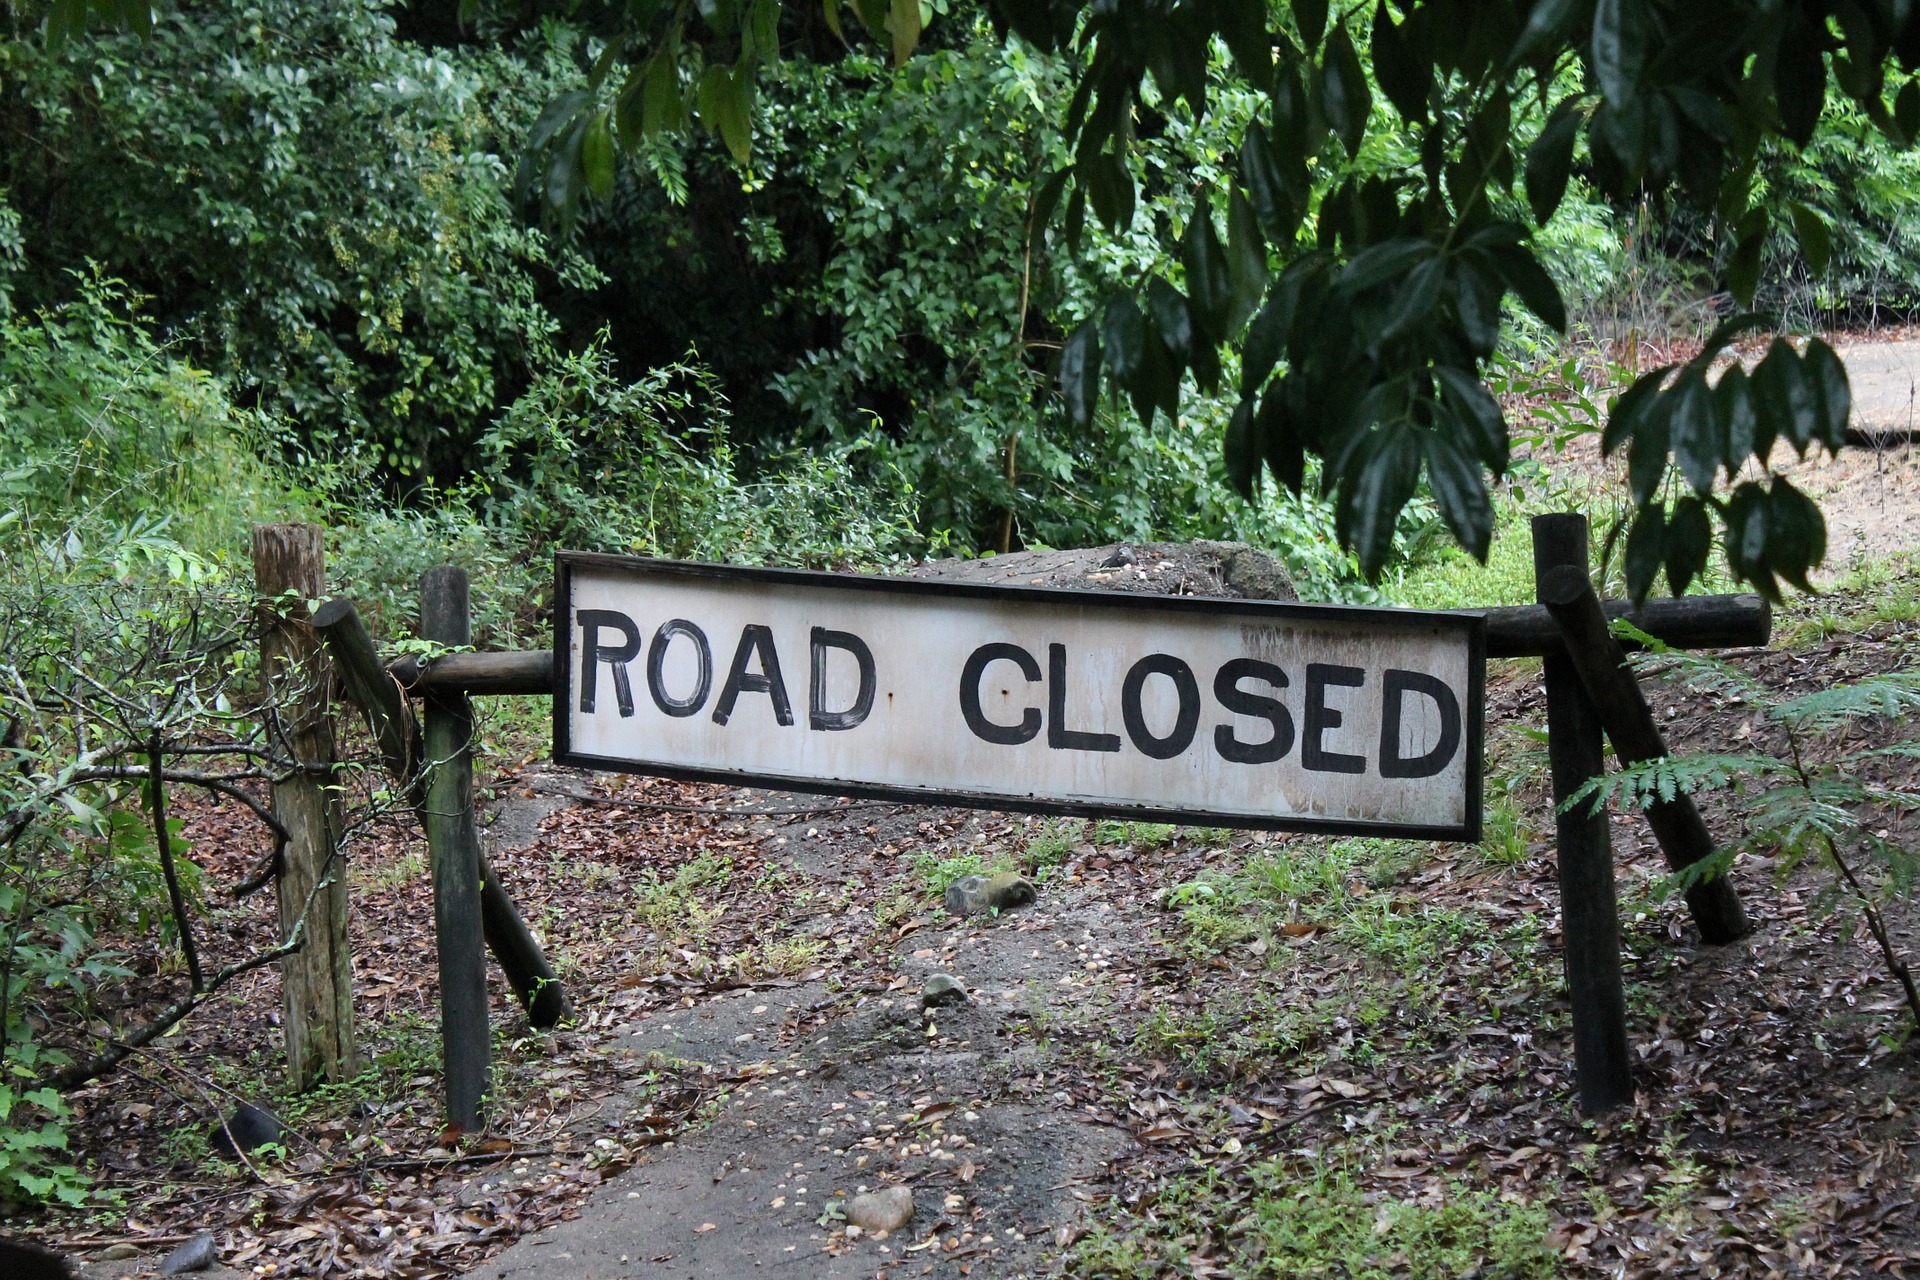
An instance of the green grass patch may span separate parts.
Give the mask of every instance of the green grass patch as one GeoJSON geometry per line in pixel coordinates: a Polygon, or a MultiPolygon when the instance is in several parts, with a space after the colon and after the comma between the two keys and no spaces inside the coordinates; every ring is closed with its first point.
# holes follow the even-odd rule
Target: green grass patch
{"type": "Polygon", "coordinates": [[[1216,1271],[1243,1280],[1320,1277],[1330,1280],[1452,1280],[1469,1275],[1491,1280],[1548,1280],[1562,1273],[1562,1260],[1547,1244],[1549,1215],[1541,1206],[1503,1201],[1497,1193],[1452,1181],[1437,1202],[1410,1202],[1366,1190],[1350,1170],[1341,1167],[1306,1169],[1285,1157],[1252,1166],[1236,1183],[1208,1174],[1175,1181],[1156,1200],[1152,1214],[1098,1227],[1077,1246],[1068,1273],[1086,1280],[1141,1280],[1193,1273],[1195,1258],[1207,1258],[1216,1271]]]}

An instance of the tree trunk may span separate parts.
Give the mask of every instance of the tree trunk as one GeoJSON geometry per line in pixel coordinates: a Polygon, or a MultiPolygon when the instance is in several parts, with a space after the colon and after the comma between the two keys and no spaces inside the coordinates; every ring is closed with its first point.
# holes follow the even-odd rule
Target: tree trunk
{"type": "Polygon", "coordinates": [[[329,787],[337,760],[327,698],[328,666],[309,619],[307,603],[326,592],[322,530],[313,524],[275,524],[254,527],[252,550],[262,617],[262,669],[278,738],[303,768],[272,785],[272,809],[290,836],[275,886],[282,939],[301,927],[302,947],[281,961],[284,1023],[289,1080],[295,1091],[347,1078],[355,1064],[346,871],[337,846],[341,815],[329,787]]]}

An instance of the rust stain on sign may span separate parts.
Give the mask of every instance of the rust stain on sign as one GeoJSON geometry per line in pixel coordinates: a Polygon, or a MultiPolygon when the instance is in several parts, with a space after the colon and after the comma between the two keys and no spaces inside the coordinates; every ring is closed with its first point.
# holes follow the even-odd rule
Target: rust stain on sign
{"type": "Polygon", "coordinates": [[[995,587],[564,554],[558,572],[555,714],[556,757],[571,764],[941,802],[1295,829],[1351,829],[1468,840],[1478,838],[1485,623],[1479,618],[1426,612],[995,587]]]}

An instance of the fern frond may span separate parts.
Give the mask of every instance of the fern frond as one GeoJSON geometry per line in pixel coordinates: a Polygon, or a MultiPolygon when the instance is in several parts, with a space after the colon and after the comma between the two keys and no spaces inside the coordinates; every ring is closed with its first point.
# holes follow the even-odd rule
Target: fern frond
{"type": "MultiPolygon", "coordinates": [[[[1650,650],[1629,659],[1637,673],[1648,667],[1657,665],[1663,673],[1671,674],[1690,689],[1770,709],[1778,700],[1777,695],[1761,680],[1725,661],[1706,653],[1666,649],[1657,651],[1650,650]]],[[[1615,620],[1616,635],[1620,633],[1621,621],[1615,620]]]]}
{"type": "Polygon", "coordinates": [[[1605,805],[1618,801],[1641,809],[1683,794],[1693,794],[1720,789],[1736,781],[1789,775],[1793,772],[1784,762],[1762,754],[1702,754],[1658,758],[1626,767],[1613,774],[1591,779],[1565,802],[1560,812],[1572,812],[1582,805],[1605,805]]]}
{"type": "Polygon", "coordinates": [[[1850,721],[1875,716],[1895,717],[1920,711],[1920,672],[1907,671],[1875,676],[1850,684],[1837,685],[1779,703],[1768,711],[1770,719],[1797,731],[1814,734],[1824,733],[1850,721]]]}

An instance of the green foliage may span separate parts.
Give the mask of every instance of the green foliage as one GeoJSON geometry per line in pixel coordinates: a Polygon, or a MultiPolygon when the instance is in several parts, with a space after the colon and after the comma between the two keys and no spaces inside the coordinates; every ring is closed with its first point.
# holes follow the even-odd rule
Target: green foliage
{"type": "Polygon", "coordinates": [[[81,512],[89,527],[158,528],[154,513],[166,511],[166,523],[190,539],[214,543],[237,538],[254,502],[279,488],[251,451],[258,438],[257,419],[233,406],[223,383],[156,341],[137,298],[118,280],[87,272],[71,278],[72,297],[37,314],[14,314],[0,321],[0,504],[16,517],[0,534],[0,549],[23,553],[34,540],[63,533],[81,512]]]}
{"type": "MultiPolygon", "coordinates": [[[[386,475],[462,471],[461,460],[480,428],[545,352],[556,326],[535,295],[542,274],[585,283],[573,264],[516,221],[504,190],[499,127],[469,70],[395,40],[392,19],[376,4],[226,3],[160,10],[150,36],[101,34],[48,51],[17,40],[0,47],[0,120],[36,145],[0,149],[0,184],[30,223],[30,270],[14,277],[15,300],[45,306],[65,295],[65,271],[94,261],[150,296],[165,325],[188,338],[194,357],[296,428],[303,452],[361,452],[386,475]]],[[[550,87],[536,73],[503,88],[537,98],[550,87]]]]}
{"type": "Polygon", "coordinates": [[[1642,807],[1683,794],[1724,792],[1735,798],[1728,811],[1740,824],[1740,838],[1722,845],[1705,861],[1675,874],[1672,887],[1722,874],[1741,851],[1770,859],[1779,877],[1811,865],[1825,878],[1823,901],[1831,908],[1848,901],[1861,912],[1889,972],[1901,985],[1914,1028],[1920,1028],[1920,991],[1887,929],[1882,912],[1891,898],[1911,896],[1920,868],[1920,856],[1898,837],[1902,817],[1920,809],[1920,788],[1880,781],[1873,771],[1886,760],[1920,758],[1920,743],[1898,738],[1920,709],[1920,671],[1897,671],[1794,695],[1778,690],[1710,654],[1670,652],[1643,633],[1626,629],[1680,680],[1705,693],[1752,708],[1769,733],[1751,735],[1756,749],[1740,753],[1691,753],[1647,761],[1592,780],[1566,801],[1567,806],[1618,803],[1642,807]],[[1884,745],[1850,747],[1855,735],[1884,745]]]}
{"type": "MultiPolygon", "coordinates": [[[[1164,178],[1137,165],[1169,133],[1225,120],[1226,146],[1185,157],[1171,185],[1194,191],[1190,209],[1153,211],[1151,236],[1162,252],[1136,285],[1080,315],[1062,347],[1060,393],[1070,423],[1090,428],[1106,380],[1144,423],[1178,414],[1183,382],[1235,402],[1219,446],[1228,480],[1250,496],[1266,474],[1298,494],[1316,457],[1318,488],[1333,500],[1338,538],[1371,578],[1389,562],[1402,510],[1425,483],[1440,517],[1463,548],[1484,559],[1493,520],[1486,479],[1505,473],[1511,433],[1481,378],[1500,341],[1508,297],[1549,329],[1565,331],[1567,310],[1532,229],[1550,226],[1578,176],[1604,201],[1673,201],[1711,220],[1733,294],[1751,306],[1769,236],[1789,233],[1816,274],[1832,259],[1831,220],[1808,203],[1755,191],[1764,155],[1808,151],[1833,91],[1900,148],[1920,130],[1920,17],[1890,3],[1757,12],[1742,2],[1582,6],[1547,0],[1467,16],[1457,0],[1406,0],[1390,9],[1269,8],[1239,0],[1198,9],[989,0],[995,30],[1067,61],[1074,91],[1056,97],[1065,149],[1030,204],[1025,246],[1057,217],[1076,252],[1090,215],[1119,244],[1135,235],[1164,178]]],[[[1663,571],[1676,594],[1707,564],[1716,524],[1730,569],[1769,596],[1803,580],[1825,551],[1820,513],[1768,465],[1773,440],[1837,449],[1849,410],[1844,370],[1817,340],[1801,352],[1778,344],[1759,378],[1722,380],[1709,396],[1702,365],[1655,372],[1612,411],[1607,449],[1630,443],[1635,515],[1626,555],[1627,584],[1642,598],[1663,571]],[[1750,458],[1764,478],[1738,479],[1750,458]]],[[[594,183],[585,140],[598,130],[637,151],[697,117],[746,164],[754,86],[778,59],[779,3],[764,0],[748,9],[641,12],[618,24],[625,43],[598,66],[587,90],[557,105],[545,137],[549,201],[566,208],[594,183]]],[[[899,67],[922,39],[918,22],[882,24],[878,10],[865,15],[899,67]]],[[[923,70],[946,55],[939,49],[913,60],[923,70]]]]}
{"type": "Polygon", "coordinates": [[[1147,1280],[1176,1271],[1194,1254],[1215,1254],[1224,1273],[1240,1277],[1340,1276],[1345,1280],[1434,1280],[1471,1275],[1506,1280],[1545,1280],[1561,1273],[1560,1259],[1547,1242],[1549,1216],[1545,1208],[1450,1183],[1438,1197],[1415,1202],[1376,1197],[1365,1192],[1350,1169],[1320,1165],[1302,1169],[1289,1156],[1259,1161],[1247,1170],[1249,1187],[1230,1186],[1209,1173],[1178,1178],[1157,1196],[1153,1214],[1098,1228],[1077,1246],[1068,1273],[1089,1280],[1147,1280]],[[1220,1202],[1228,1197],[1245,1201],[1223,1213],[1220,1202]]]}

